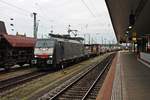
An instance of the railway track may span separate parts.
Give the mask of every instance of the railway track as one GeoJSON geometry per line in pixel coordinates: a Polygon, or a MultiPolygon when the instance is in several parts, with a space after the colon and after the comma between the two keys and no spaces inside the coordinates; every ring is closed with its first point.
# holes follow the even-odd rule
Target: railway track
{"type": "Polygon", "coordinates": [[[8,70],[4,70],[6,69],[0,70],[0,74],[4,74],[12,72],[18,71],[26,69],[30,69],[30,67],[28,66],[23,66],[19,67],[11,68],[8,70]]]}
{"type": "Polygon", "coordinates": [[[39,72],[35,71],[33,72],[19,76],[18,76],[8,79],[0,81],[0,93],[2,93],[6,91],[7,90],[9,90],[18,86],[19,85],[23,84],[37,78],[47,74],[47,72],[39,72]]]}
{"type": "Polygon", "coordinates": [[[40,100],[46,99],[51,100],[86,100],[84,99],[89,100],[87,99],[91,100],[95,100],[96,98],[96,96],[98,92],[101,87],[102,83],[104,79],[104,76],[108,73],[105,73],[109,70],[109,66],[114,56],[114,54],[109,57],[105,59],[105,60],[98,64],[87,72],[82,75],[73,81],[65,87],[55,93],[55,91],[53,94],[47,95],[47,97],[40,98],[40,100]]]}

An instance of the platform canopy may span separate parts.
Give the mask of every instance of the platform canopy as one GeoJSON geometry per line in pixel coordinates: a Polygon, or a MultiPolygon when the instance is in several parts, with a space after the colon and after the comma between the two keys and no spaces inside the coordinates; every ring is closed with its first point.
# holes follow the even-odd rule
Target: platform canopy
{"type": "MultiPolygon", "coordinates": [[[[125,34],[128,29],[129,25],[129,17],[131,14],[132,11],[135,17],[135,22],[133,26],[132,31],[135,31],[138,35],[142,36],[140,35],[146,34],[150,34],[150,0],[105,0],[107,5],[108,9],[111,19],[114,29],[116,36],[118,41],[125,41],[125,34]]],[[[132,34],[131,32],[130,34],[132,34]]]]}

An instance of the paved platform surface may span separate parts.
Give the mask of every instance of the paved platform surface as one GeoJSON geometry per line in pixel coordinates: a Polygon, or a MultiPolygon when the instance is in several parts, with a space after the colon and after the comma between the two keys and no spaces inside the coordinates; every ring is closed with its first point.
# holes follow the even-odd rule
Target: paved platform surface
{"type": "Polygon", "coordinates": [[[126,52],[119,52],[117,62],[116,64],[115,77],[113,85],[112,92],[111,100],[150,100],[150,68],[138,61],[136,56],[132,53],[126,52]]]}

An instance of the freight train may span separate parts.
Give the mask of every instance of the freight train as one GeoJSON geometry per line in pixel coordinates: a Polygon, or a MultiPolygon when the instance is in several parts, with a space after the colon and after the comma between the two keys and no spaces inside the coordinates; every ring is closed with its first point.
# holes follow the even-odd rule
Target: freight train
{"type": "Polygon", "coordinates": [[[90,57],[91,56],[97,56],[104,53],[102,49],[102,45],[100,44],[84,44],[84,46],[87,51],[90,57]]]}
{"type": "Polygon", "coordinates": [[[89,53],[85,52],[84,45],[82,44],[83,38],[77,37],[70,37],[66,35],[58,35],[50,34],[51,38],[47,39],[37,39],[37,40],[34,51],[34,59],[32,61],[32,65],[42,69],[47,68],[52,68],[57,69],[63,66],[67,63],[76,62],[81,60],[85,58],[87,58],[88,54],[89,53]]]}
{"type": "MultiPolygon", "coordinates": [[[[63,67],[61,66],[64,66],[69,63],[79,62],[79,61],[92,57],[108,52],[107,50],[102,48],[102,45],[98,44],[84,44],[82,43],[84,39],[80,37],[71,37],[67,35],[62,35],[50,34],[50,38],[44,39],[37,39],[36,44],[34,50],[34,57],[32,61],[31,62],[32,66],[36,66],[39,69],[59,69],[63,67]],[[104,51],[105,50],[107,51],[104,51]]],[[[110,50],[112,51],[108,51],[111,52],[114,50],[110,50]]]]}
{"type": "Polygon", "coordinates": [[[33,58],[33,53],[35,42],[36,44],[36,39],[29,37],[27,37],[23,35],[9,35],[6,30],[5,25],[6,24],[2,21],[0,21],[0,68],[5,68],[6,70],[10,69],[13,65],[19,64],[17,65],[22,65],[26,63],[30,63],[31,61],[32,56],[33,58]]]}
{"type": "MultiPolygon", "coordinates": [[[[95,56],[106,52],[106,50],[104,48],[102,51],[102,48],[100,44],[85,45],[82,43],[84,39],[80,37],[71,37],[67,35],[58,35],[50,34],[50,37],[52,38],[44,39],[37,39],[29,37],[27,37],[23,35],[9,35],[6,30],[5,25],[3,21],[0,21],[0,68],[10,69],[11,67],[12,66],[18,64],[18,65],[22,65],[27,63],[33,66],[35,66],[39,68],[52,68],[50,67],[57,69],[65,65],[65,64],[77,62],[87,58],[95,56]]],[[[108,50],[111,51],[113,50],[108,50]]]]}

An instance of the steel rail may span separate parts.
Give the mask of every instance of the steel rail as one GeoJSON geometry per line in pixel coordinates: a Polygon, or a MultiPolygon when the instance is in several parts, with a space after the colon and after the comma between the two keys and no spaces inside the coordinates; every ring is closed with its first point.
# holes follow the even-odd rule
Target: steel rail
{"type": "MultiPolygon", "coordinates": [[[[111,57],[113,54],[111,55],[105,59],[103,61],[93,66],[92,68],[89,69],[88,71],[82,74],[81,76],[74,80],[73,82],[71,82],[69,85],[66,86],[67,86],[58,92],[51,97],[49,98],[49,100],[56,100],[57,97],[62,94],[65,91],[70,88],[68,88],[75,84],[75,83],[78,82],[80,79],[82,79],[84,76],[87,75],[90,71],[97,67],[99,64],[105,63],[105,61],[109,59],[109,63],[112,61],[108,58],[111,57]]],[[[105,65],[105,68],[103,70],[106,69],[106,66],[108,66],[108,63],[105,65]]],[[[89,94],[86,92],[86,94],[89,94]]],[[[102,72],[100,72],[101,74],[102,72]]],[[[84,97],[85,98],[86,96],[84,97]]],[[[107,61],[108,62],[108,61],[107,61]]],[[[97,79],[98,80],[98,79],[97,79]]],[[[90,87],[91,88],[91,87],[90,87]]],[[[89,90],[90,91],[90,90],[89,90]]]]}
{"type": "Polygon", "coordinates": [[[85,100],[92,89],[96,84],[105,71],[110,64],[113,58],[113,56],[109,61],[104,68],[100,73],[96,79],[91,86],[82,99],[83,100],[85,100]]]}

